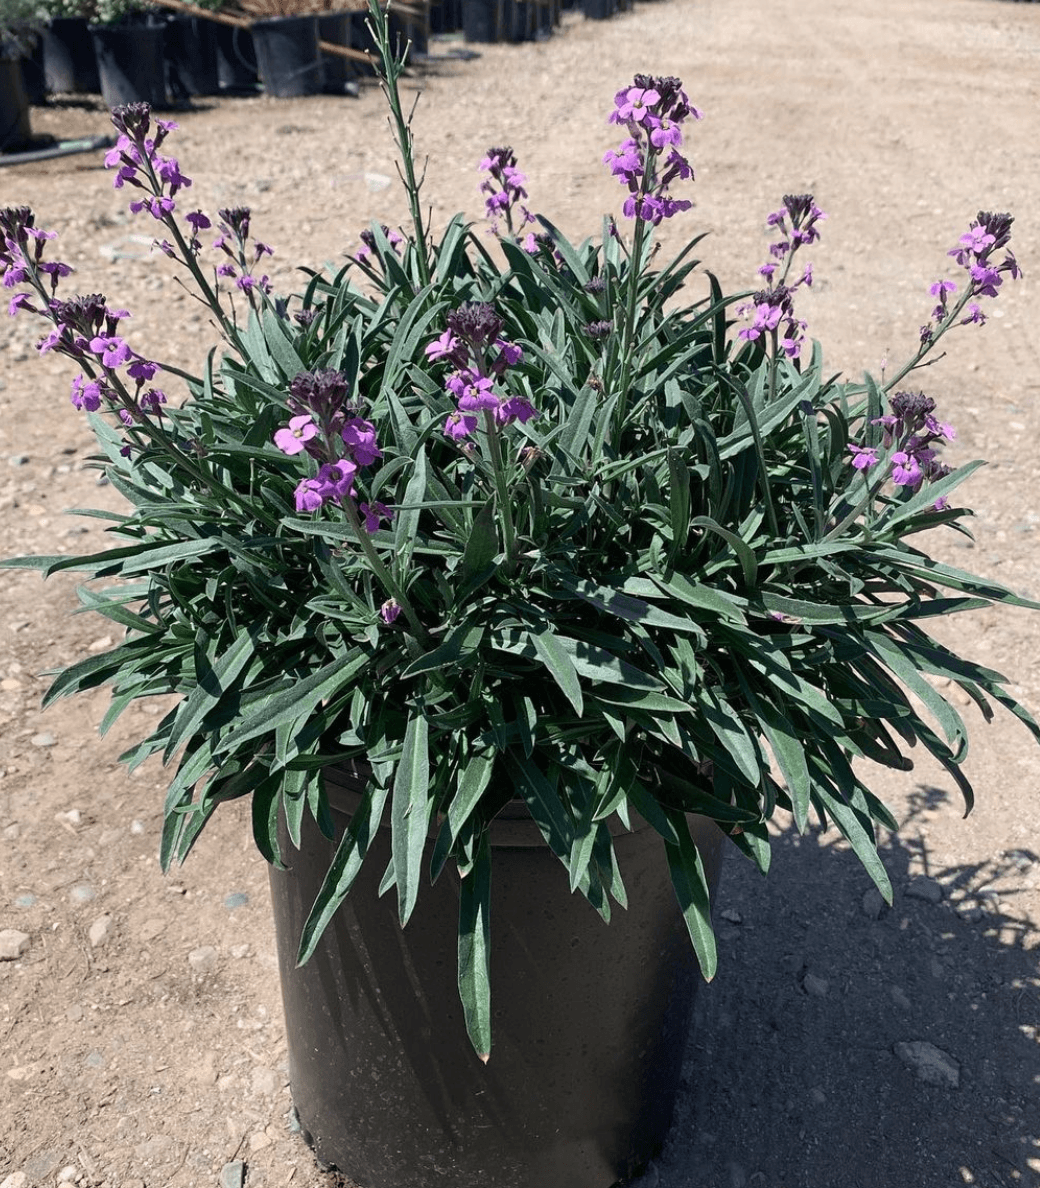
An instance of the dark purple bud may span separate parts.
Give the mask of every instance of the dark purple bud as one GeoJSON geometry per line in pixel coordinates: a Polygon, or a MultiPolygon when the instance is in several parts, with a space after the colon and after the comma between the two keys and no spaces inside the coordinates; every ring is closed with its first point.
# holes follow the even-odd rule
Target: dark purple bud
{"type": "Polygon", "coordinates": [[[482,302],[465,303],[446,317],[446,324],[451,333],[465,340],[475,348],[479,348],[494,340],[499,336],[503,323],[490,304],[482,302]]]}
{"type": "Polygon", "coordinates": [[[614,328],[612,321],[606,320],[592,321],[584,326],[585,333],[590,337],[597,340],[605,338],[611,334],[614,328]]]}
{"type": "Polygon", "coordinates": [[[147,135],[150,128],[150,121],[151,109],[149,104],[144,102],[137,102],[116,106],[111,113],[111,122],[118,131],[138,143],[142,142],[147,135]]]}

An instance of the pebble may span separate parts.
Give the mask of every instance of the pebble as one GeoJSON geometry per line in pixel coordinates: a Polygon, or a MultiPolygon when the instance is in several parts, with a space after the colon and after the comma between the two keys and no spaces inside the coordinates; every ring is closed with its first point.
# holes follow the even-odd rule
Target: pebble
{"type": "Polygon", "coordinates": [[[71,889],[69,897],[74,903],[81,904],[85,904],[93,901],[96,897],[96,892],[94,888],[88,884],[83,883],[77,885],[71,889]]]}
{"type": "Polygon", "coordinates": [[[876,887],[870,887],[864,892],[861,902],[861,911],[868,919],[878,920],[886,910],[888,906],[880,892],[876,887]]]}
{"type": "Polygon", "coordinates": [[[262,1130],[254,1133],[250,1136],[249,1143],[251,1151],[258,1151],[270,1146],[272,1141],[262,1130]]]}
{"type": "Polygon", "coordinates": [[[912,1003],[904,991],[899,986],[893,985],[889,990],[891,998],[896,1005],[905,1010],[912,1010],[912,1003]]]}
{"type": "Polygon", "coordinates": [[[29,1181],[27,1176],[24,1172],[18,1171],[10,1174],[0,1183],[0,1188],[28,1188],[29,1181]]]}
{"type": "Polygon", "coordinates": [[[0,960],[16,960],[22,956],[28,951],[31,937],[27,934],[14,929],[5,929],[0,932],[0,960]]]}
{"type": "Polygon", "coordinates": [[[104,1067],[104,1058],[101,1052],[95,1051],[91,1051],[84,1059],[84,1063],[87,1067],[94,1068],[100,1068],[104,1067]]]}
{"type": "Polygon", "coordinates": [[[25,893],[16,897],[15,901],[15,906],[22,908],[29,908],[35,905],[37,898],[33,893],[25,893]]]}
{"type": "Polygon", "coordinates": [[[188,955],[187,961],[195,973],[204,976],[212,973],[216,970],[218,962],[218,952],[213,946],[201,946],[191,951],[188,955]]]}
{"type": "Polygon", "coordinates": [[[743,922],[743,918],[740,912],[734,909],[727,908],[721,911],[720,915],[722,919],[736,925],[741,925],[743,922]]]}
{"type": "Polygon", "coordinates": [[[33,735],[30,739],[30,743],[33,747],[42,748],[49,748],[56,745],[57,740],[54,734],[50,732],[41,732],[33,735]]]}
{"type": "Polygon", "coordinates": [[[234,910],[249,903],[249,897],[248,893],[242,892],[234,892],[227,895],[224,900],[224,906],[230,910],[234,910]]]}
{"type": "Polygon", "coordinates": [[[928,1041],[912,1041],[904,1043],[896,1043],[893,1050],[896,1056],[914,1072],[919,1080],[926,1084],[955,1089],[959,1088],[960,1072],[960,1065],[952,1056],[928,1041]]]}
{"type": "Polygon", "coordinates": [[[825,997],[829,989],[829,984],[828,980],[819,977],[811,973],[807,973],[803,981],[803,986],[805,990],[810,996],[819,997],[825,997]]]}
{"type": "Polygon", "coordinates": [[[282,1078],[275,1070],[258,1066],[253,1072],[251,1080],[252,1093],[262,1096],[274,1096],[282,1085],[282,1078]]]}
{"type": "Polygon", "coordinates": [[[944,894],[942,886],[936,880],[926,876],[919,876],[910,880],[905,889],[905,895],[909,898],[917,899],[936,904],[942,901],[944,894]]]}
{"type": "Polygon", "coordinates": [[[132,835],[139,836],[145,834],[145,826],[143,822],[138,819],[133,819],[130,825],[130,831],[132,835]]]}
{"type": "Polygon", "coordinates": [[[8,456],[8,464],[13,467],[20,467],[28,464],[30,460],[30,455],[24,454],[14,454],[8,456]]]}
{"type": "Polygon", "coordinates": [[[968,906],[958,910],[958,917],[967,924],[974,924],[980,922],[983,918],[985,913],[981,907],[977,906],[968,906]]]}
{"type": "Polygon", "coordinates": [[[233,959],[242,959],[249,955],[250,945],[247,943],[235,945],[230,947],[229,952],[233,959]]]}
{"type": "Polygon", "coordinates": [[[220,1188],[243,1188],[246,1166],[243,1161],[235,1160],[223,1165],[220,1174],[220,1188]]]}
{"type": "Polygon", "coordinates": [[[59,1186],[63,1184],[74,1184],[79,1176],[80,1173],[75,1165],[66,1165],[58,1174],[57,1180],[59,1186]]]}
{"type": "Polygon", "coordinates": [[[3,831],[3,836],[5,840],[14,841],[20,837],[21,833],[20,824],[14,823],[5,827],[3,831]]]}
{"type": "Polygon", "coordinates": [[[92,948],[96,948],[106,943],[110,937],[113,923],[112,915],[105,914],[94,920],[89,929],[88,938],[92,948]]]}

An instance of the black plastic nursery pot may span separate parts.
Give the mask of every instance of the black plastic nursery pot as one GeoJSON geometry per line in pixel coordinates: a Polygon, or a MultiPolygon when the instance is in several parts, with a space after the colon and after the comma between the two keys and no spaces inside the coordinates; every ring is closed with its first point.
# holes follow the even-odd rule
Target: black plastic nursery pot
{"type": "Polygon", "coordinates": [[[20,59],[23,87],[30,105],[38,105],[45,102],[47,91],[44,69],[44,58],[41,40],[37,37],[29,53],[23,54],[20,59]]]}
{"type": "Polygon", "coordinates": [[[322,56],[319,51],[318,19],[315,15],[270,18],[254,22],[251,27],[260,77],[266,92],[275,97],[286,98],[317,94],[322,91],[324,78],[322,56]]]}
{"type": "Polygon", "coordinates": [[[93,42],[85,18],[53,18],[42,34],[43,62],[47,89],[52,93],[100,93],[101,89],[98,66],[93,42]]]}
{"type": "Polygon", "coordinates": [[[503,0],[462,0],[462,28],[467,42],[486,43],[498,42],[501,38],[504,20],[503,7],[503,0]]]}
{"type": "Polygon", "coordinates": [[[582,0],[582,9],[586,19],[603,20],[613,17],[618,10],[618,0],[582,0]]]}
{"type": "Polygon", "coordinates": [[[167,104],[163,47],[164,29],[160,23],[142,23],[138,24],[90,26],[97,63],[103,100],[110,109],[118,105],[135,102],[146,102],[155,108],[165,108],[167,104]]]}
{"type": "Polygon", "coordinates": [[[21,64],[18,59],[0,56],[0,152],[14,152],[22,148],[31,140],[30,107],[24,84],[21,64]]]}
{"type": "MultiPolygon", "coordinates": [[[[406,929],[398,924],[396,893],[377,894],[390,857],[389,828],[378,830],[357,880],[308,964],[295,967],[300,932],[335,848],[309,821],[296,852],[283,828],[280,843],[288,869],[270,874],[287,1031],[292,1095],[304,1134],[318,1158],[367,1188],[603,1188],[640,1170],[660,1149],[670,1124],[699,973],[672,888],[661,838],[648,826],[613,837],[630,904],[606,925],[580,892],[571,895],[565,869],[545,845],[522,803],[515,800],[492,824],[491,958],[493,1047],[487,1065],[474,1054],[467,1036],[456,984],[459,877],[447,867],[434,887],[425,886],[406,929]]],[[[689,818],[712,888],[717,887],[723,837],[710,820],[689,818]]],[[[339,839],[359,798],[348,772],[342,771],[326,779],[339,839]]]]}
{"type": "Polygon", "coordinates": [[[216,23],[214,30],[216,45],[218,81],[221,89],[234,92],[255,90],[259,82],[256,55],[252,34],[248,29],[216,23]]]}
{"type": "Polygon", "coordinates": [[[172,100],[181,101],[197,96],[213,95],[219,92],[217,45],[214,22],[190,16],[172,16],[167,18],[164,39],[164,51],[167,74],[167,87],[172,100]]]}
{"type": "MultiPolygon", "coordinates": [[[[356,76],[353,62],[342,55],[327,53],[323,51],[321,55],[323,66],[323,85],[326,92],[334,94],[343,94],[347,86],[356,76]]],[[[349,13],[336,12],[318,16],[318,28],[320,40],[330,44],[346,47],[351,45],[351,17],[349,13]]]]}

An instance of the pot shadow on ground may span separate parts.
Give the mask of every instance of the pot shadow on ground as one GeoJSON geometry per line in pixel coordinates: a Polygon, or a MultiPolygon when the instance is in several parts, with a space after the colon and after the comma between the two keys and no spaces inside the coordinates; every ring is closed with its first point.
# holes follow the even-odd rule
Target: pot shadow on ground
{"type": "Polygon", "coordinates": [[[673,1128],[656,1170],[660,1188],[861,1188],[1040,1185],[1040,935],[1015,905],[1025,886],[1035,886],[1040,860],[1034,851],[1009,851],[972,865],[937,867],[913,828],[914,820],[937,808],[955,811],[956,792],[919,785],[901,834],[885,841],[881,852],[894,887],[894,907],[883,909],[868,877],[835,832],[785,833],[774,841],[773,868],[766,880],[735,854],[728,859],[716,908],[721,966],[715,982],[700,992],[673,1128]],[[959,1085],[926,1083],[898,1054],[897,1046],[918,1041],[933,1044],[959,1065],[959,1085]]]}

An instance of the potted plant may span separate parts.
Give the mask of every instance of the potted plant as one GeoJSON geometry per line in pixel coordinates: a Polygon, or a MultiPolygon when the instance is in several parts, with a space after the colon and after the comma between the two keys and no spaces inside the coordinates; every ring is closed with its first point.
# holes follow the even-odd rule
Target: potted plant
{"type": "Polygon", "coordinates": [[[146,102],[153,107],[164,108],[167,104],[163,21],[155,9],[137,0],[91,0],[88,25],[94,48],[103,100],[111,108],[130,102],[146,102]]]}
{"type": "Polygon", "coordinates": [[[13,151],[23,146],[31,137],[29,112],[30,102],[42,100],[42,77],[32,57],[42,26],[37,5],[28,0],[0,0],[0,152],[13,151]]]}
{"type": "Polygon", "coordinates": [[[251,30],[260,79],[266,91],[273,96],[286,98],[320,93],[324,88],[324,61],[319,49],[320,38],[317,9],[312,0],[240,0],[239,6],[252,21],[251,30]]]}
{"type": "Polygon", "coordinates": [[[45,10],[49,19],[42,34],[43,66],[47,89],[52,93],[99,93],[101,88],[93,41],[89,33],[89,20],[93,15],[93,7],[89,0],[46,0],[45,10]]]}
{"type": "Polygon", "coordinates": [[[13,558],[6,565],[87,574],[80,600],[124,629],[120,644],[60,671],[46,701],[107,684],[114,696],[103,729],[139,697],[174,694],[168,714],[123,757],[132,768],[155,754],[174,764],[160,846],[163,866],[182,860],[221,803],[250,796],[254,839],[271,866],[294,1099],[319,1156],[368,1185],[606,1188],[651,1157],[668,1124],[696,965],[710,978],[716,965],[710,906],[720,847],[734,848],[766,871],[772,817],[836,825],[886,898],[892,897],[875,830],[897,827],[857,759],[905,771],[917,743],[947,768],[971,807],[964,720],[933,679],[949,682],[987,712],[994,701],[1040,732],[996,674],[933,639],[928,620],[997,603],[1037,605],[929,557],[927,532],[968,530],[956,493],[980,463],[949,470],[940,453],[954,431],[916,381],[932,350],[956,327],[976,324],[1019,268],[1009,248],[1011,216],[980,211],[927,294],[918,350],[880,381],[830,378],[797,310],[824,215],[810,195],[788,195],[768,220],[774,239],[755,291],[730,295],[684,251],[663,265],[653,257],[653,227],[690,209],[686,138],[698,115],[676,79],[639,76],[615,95],[610,121],[625,139],[604,158],[625,196],[599,241],[573,244],[547,219],[527,211],[526,181],[510,148],[487,152],[483,190],[500,239],[494,250],[458,216],[435,238],[427,227],[385,17],[373,4],[372,19],[411,212],[408,234],[374,225],[353,261],[336,273],[306,269],[299,293],[273,294],[248,210],[196,211],[168,142],[176,127],[134,104],[113,113],[120,138],[106,163],[209,308],[224,341],[203,377],[133,351],[120,331],[127,312],[101,294],[65,297],[67,268],[27,208],[0,211],[11,312],[48,323],[41,347],[73,361],[72,403],[93,419],[102,470],[129,503],[112,521],[113,547],[92,555],[13,558]]]}

